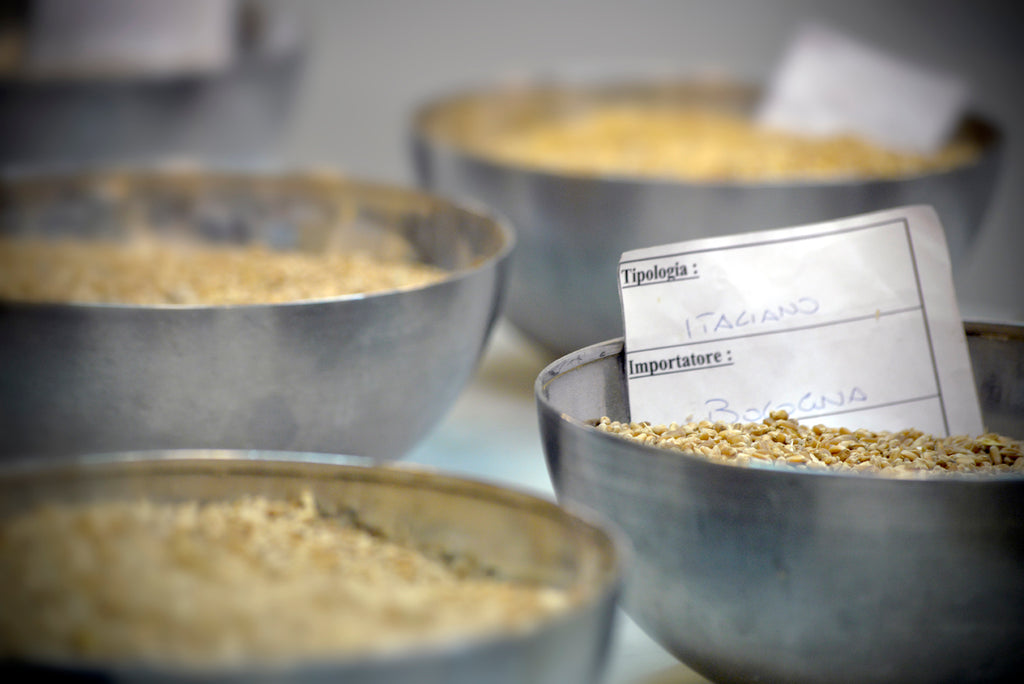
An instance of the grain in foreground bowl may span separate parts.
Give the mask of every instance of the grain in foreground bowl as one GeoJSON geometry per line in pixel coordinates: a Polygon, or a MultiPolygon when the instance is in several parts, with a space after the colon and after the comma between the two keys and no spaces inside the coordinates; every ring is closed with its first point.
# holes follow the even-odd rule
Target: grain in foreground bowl
{"type": "MultiPolygon", "coordinates": [[[[514,240],[511,230],[490,215],[400,187],[309,173],[258,174],[205,171],[137,170],[10,176],[0,186],[0,230],[6,238],[129,242],[143,239],[188,242],[199,250],[263,250],[265,257],[280,252],[307,259],[344,258],[348,249],[420,263],[441,273],[438,280],[335,295],[319,292],[281,299],[202,299],[174,292],[174,279],[188,270],[173,263],[137,275],[140,280],[168,283],[169,301],[76,298],[67,302],[19,300],[16,292],[0,301],[0,455],[40,454],[182,447],[287,449],[390,458],[400,456],[426,435],[447,410],[470,377],[502,305],[506,265],[514,240]]],[[[234,269],[195,257],[192,270],[238,275],[231,288],[246,295],[265,289],[270,269],[255,268],[252,254],[244,254],[234,269]]]]}
{"type": "Polygon", "coordinates": [[[561,354],[623,334],[615,278],[618,261],[623,251],[688,239],[804,224],[911,204],[933,204],[945,228],[956,274],[963,257],[973,244],[995,182],[1001,147],[997,130],[977,117],[965,119],[954,151],[933,164],[903,159],[845,141],[824,149],[784,145],[743,128],[735,119],[651,123],[658,130],[652,155],[634,155],[630,145],[636,111],[648,108],[662,115],[693,110],[745,118],[757,102],[757,88],[736,83],[654,78],[561,80],[484,87],[438,98],[421,106],[412,122],[413,163],[421,186],[437,193],[479,200],[510,220],[518,235],[517,256],[511,268],[506,313],[515,325],[553,352],[561,354]],[[585,122],[565,135],[531,133],[531,128],[551,121],[603,116],[610,107],[612,121],[585,122]],[[753,157],[759,168],[745,169],[722,151],[747,152],[755,143],[764,149],[753,157]],[[842,172],[850,158],[862,155],[860,175],[842,172]],[[698,130],[689,141],[678,141],[679,129],[698,130]],[[594,134],[608,138],[607,151],[591,141],[594,134]]]}
{"type": "MultiPolygon", "coordinates": [[[[770,469],[719,464],[699,456],[636,444],[599,431],[589,421],[605,416],[628,421],[621,339],[587,347],[552,363],[537,379],[536,392],[543,444],[552,480],[561,501],[585,504],[619,525],[636,550],[623,603],[642,628],[687,665],[716,682],[780,681],[798,683],[1018,681],[1024,667],[1024,585],[1017,581],[1024,559],[1024,478],[1020,475],[940,475],[911,479],[837,473],[824,470],[770,469]]],[[[965,323],[986,429],[1020,439],[1024,434],[1024,329],[1020,325],[965,323]]]]}
{"type": "MultiPolygon", "coordinates": [[[[62,566],[51,571],[80,580],[77,586],[49,587],[47,568],[37,566],[27,579],[15,572],[34,555],[3,556],[0,568],[28,585],[6,585],[0,592],[35,591],[51,623],[10,613],[26,603],[9,601],[0,622],[0,671],[8,674],[100,676],[126,681],[296,681],[592,684],[603,670],[621,570],[618,546],[602,528],[545,500],[491,485],[405,468],[372,467],[365,460],[292,454],[186,450],[118,453],[77,459],[8,463],[0,471],[4,544],[17,544],[10,522],[42,505],[56,506],[40,514],[52,538],[23,541],[42,558],[66,548],[77,553],[74,570],[62,566]],[[359,572],[388,570],[357,554],[388,541],[454,570],[465,582],[503,584],[563,598],[535,615],[487,625],[486,614],[500,607],[498,594],[476,593],[473,605],[431,613],[417,609],[430,582],[404,583],[392,577],[391,591],[378,591],[377,604],[359,572]],[[132,521],[109,515],[112,506],[124,513],[143,511],[148,527],[165,530],[166,538],[147,545],[131,539],[132,521]],[[370,532],[339,559],[328,528],[370,532]],[[93,506],[93,511],[74,518],[79,537],[60,537],[61,509],[93,506]],[[271,571],[264,592],[233,584],[257,582],[254,565],[271,571]],[[153,547],[162,547],[172,561],[152,567],[146,562],[153,547]],[[205,508],[229,506],[242,521],[211,515],[205,508]],[[106,567],[89,567],[89,553],[106,554],[106,567]],[[336,566],[337,587],[321,576],[325,566],[336,566]],[[124,535],[99,535],[109,523],[123,526],[124,535]],[[170,506],[178,507],[172,526],[161,520],[170,506]],[[61,628],[78,621],[78,631],[61,639],[61,628]],[[257,500],[267,500],[274,515],[261,515],[257,500]],[[336,641],[316,630],[332,627],[338,631],[336,641]],[[290,586],[293,603],[275,601],[290,586]],[[320,598],[306,584],[325,582],[320,598]],[[131,542],[139,546],[135,555],[129,550],[118,546],[131,542]],[[361,595],[345,594],[359,583],[361,595]],[[200,590],[212,592],[202,606],[200,590]]],[[[421,569],[408,553],[387,558],[397,576],[421,569]]]]}

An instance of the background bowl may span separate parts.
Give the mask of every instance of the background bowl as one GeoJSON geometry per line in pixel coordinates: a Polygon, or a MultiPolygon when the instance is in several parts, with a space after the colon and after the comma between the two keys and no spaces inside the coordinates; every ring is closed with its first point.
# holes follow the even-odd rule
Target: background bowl
{"type": "Polygon", "coordinates": [[[507,218],[516,230],[519,247],[511,268],[506,314],[526,334],[558,355],[623,334],[615,276],[622,251],[688,239],[804,224],[910,204],[934,205],[946,230],[955,276],[964,254],[974,240],[994,186],[1002,144],[995,128],[974,116],[964,122],[963,134],[977,137],[985,149],[978,162],[951,170],[893,180],[753,183],[694,183],[667,179],[573,174],[544,171],[491,159],[471,151],[470,145],[523,123],[608,102],[638,102],[700,104],[746,112],[754,106],[759,90],[747,85],[635,79],[630,81],[540,82],[478,89],[436,99],[417,110],[412,124],[414,165],[419,185],[440,194],[477,199],[507,218]]]}
{"type": "Polygon", "coordinates": [[[160,448],[250,448],[343,453],[380,458],[398,458],[423,438],[447,410],[473,373],[502,302],[506,265],[514,240],[511,230],[489,215],[412,190],[322,175],[139,171],[8,178],[0,187],[0,230],[22,234],[69,234],[83,237],[120,236],[143,223],[156,230],[181,231],[211,242],[263,242],[272,246],[320,249],[336,243],[390,251],[399,243],[417,259],[451,271],[441,282],[409,289],[269,305],[159,307],[98,304],[28,304],[0,300],[0,455],[92,452],[160,448]]]}
{"type": "MultiPolygon", "coordinates": [[[[1024,667],[1024,586],[1018,580],[1024,557],[1024,477],[947,477],[916,480],[736,467],[626,441],[583,422],[604,416],[628,421],[621,339],[592,346],[555,361],[537,378],[536,391],[542,438],[552,480],[561,501],[585,503],[618,525],[632,541],[636,557],[628,579],[623,605],[641,627],[687,665],[712,680],[724,682],[900,682],[1019,681],[1024,667]]],[[[1024,326],[965,324],[985,420],[988,428],[1020,439],[1024,431],[1024,326]]]]}
{"type": "MultiPolygon", "coordinates": [[[[0,165],[21,168],[71,162],[93,164],[146,164],[162,159],[201,159],[211,163],[260,164],[276,158],[305,71],[306,40],[283,8],[248,0],[232,3],[237,25],[230,49],[232,56],[222,69],[207,72],[156,68],[124,60],[115,68],[99,69],[81,43],[98,40],[91,29],[74,22],[76,14],[29,7],[32,3],[8,4],[4,17],[5,53],[0,59],[0,165]],[[52,67],[54,57],[63,65],[52,67]]],[[[135,28],[139,35],[153,36],[152,23],[160,14],[141,10],[131,16],[150,18],[135,28]]],[[[191,12],[192,18],[209,17],[211,13],[191,12]]]]}
{"type": "Polygon", "coordinates": [[[123,453],[77,459],[8,464],[0,469],[0,515],[9,515],[34,503],[143,498],[156,501],[229,501],[243,496],[296,497],[307,489],[327,507],[337,504],[357,512],[361,521],[398,541],[470,554],[512,576],[580,593],[578,604],[524,632],[427,648],[387,656],[339,658],[335,661],[285,663],[279,666],[224,668],[185,672],[120,663],[88,668],[81,665],[0,661],[0,673],[38,677],[57,674],[131,681],[303,682],[314,681],[343,681],[349,684],[445,682],[452,684],[590,684],[599,680],[605,661],[621,574],[621,559],[615,541],[601,528],[542,499],[495,486],[406,468],[371,467],[355,459],[342,463],[343,456],[321,463],[283,453],[175,451],[123,453]]]}

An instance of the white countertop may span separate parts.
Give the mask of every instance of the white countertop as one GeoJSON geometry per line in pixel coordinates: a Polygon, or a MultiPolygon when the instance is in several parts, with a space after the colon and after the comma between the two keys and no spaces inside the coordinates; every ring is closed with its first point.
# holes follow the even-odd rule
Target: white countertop
{"type": "MultiPolygon", "coordinates": [[[[510,486],[552,499],[554,494],[547,470],[540,438],[533,386],[540,371],[556,358],[528,341],[503,318],[497,325],[475,375],[448,414],[427,439],[407,456],[406,462],[440,469],[450,473],[510,486]]],[[[683,665],[651,639],[620,610],[605,684],[698,684],[708,681],[683,665]]]]}

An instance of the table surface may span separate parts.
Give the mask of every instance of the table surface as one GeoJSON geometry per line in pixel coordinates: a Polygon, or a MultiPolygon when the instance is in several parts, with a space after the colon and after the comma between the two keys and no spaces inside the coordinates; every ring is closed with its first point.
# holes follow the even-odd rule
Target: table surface
{"type": "MultiPolygon", "coordinates": [[[[504,318],[497,324],[474,376],[447,415],[425,440],[405,458],[408,463],[432,467],[449,473],[511,486],[553,500],[554,492],[548,475],[540,438],[533,388],[540,371],[557,357],[536,346],[523,336],[504,318]]],[[[605,684],[702,684],[708,681],[682,664],[644,633],[627,615],[619,610],[605,684]]]]}

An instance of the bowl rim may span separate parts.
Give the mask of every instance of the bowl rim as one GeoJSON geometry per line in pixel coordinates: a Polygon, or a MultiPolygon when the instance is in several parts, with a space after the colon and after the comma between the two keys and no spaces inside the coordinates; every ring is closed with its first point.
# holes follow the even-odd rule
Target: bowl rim
{"type": "MultiPolygon", "coordinates": [[[[624,350],[624,337],[617,337],[584,347],[554,360],[541,370],[534,383],[535,400],[541,413],[557,417],[557,422],[593,436],[618,450],[635,451],[647,460],[667,464],[681,460],[689,467],[700,469],[710,468],[712,472],[723,474],[729,473],[738,478],[747,478],[756,482],[758,478],[804,478],[808,476],[839,482],[873,483],[853,486],[920,487],[993,487],[1018,486],[1024,484],[1024,473],[951,473],[931,474],[926,472],[912,477],[892,477],[871,472],[841,471],[828,468],[807,468],[792,464],[754,464],[742,466],[711,460],[686,451],[669,450],[650,445],[631,442],[596,428],[592,422],[600,416],[585,419],[570,415],[557,407],[547,394],[548,386],[563,376],[587,365],[619,358],[624,350]]],[[[1024,339],[1024,323],[990,320],[964,321],[966,335],[1009,336],[1024,339]]]]}
{"type": "Polygon", "coordinates": [[[567,609],[531,622],[524,628],[440,640],[393,649],[340,655],[282,659],[278,661],[201,664],[177,664],[61,658],[35,660],[0,657],[0,673],[17,668],[112,674],[125,677],[170,676],[244,676],[248,674],[292,676],[323,671],[335,673],[375,666],[400,667],[404,664],[454,657],[506,644],[524,644],[561,625],[580,619],[605,604],[616,605],[623,588],[626,571],[632,559],[632,549],[627,537],[603,516],[581,503],[564,503],[504,482],[460,475],[413,463],[382,461],[367,456],[264,450],[179,448],[74,454],[43,459],[19,458],[0,461],[0,482],[10,478],[73,477],[85,471],[101,471],[89,476],[100,477],[139,468],[139,475],[158,475],[166,469],[182,468],[179,473],[228,477],[233,474],[262,475],[269,477],[320,477],[333,471],[335,479],[372,481],[384,486],[426,487],[441,494],[489,501],[502,507],[539,512],[562,526],[585,527],[598,544],[586,544],[600,556],[599,580],[567,609]]]}
{"type": "Polygon", "coordinates": [[[674,70],[605,75],[589,72],[581,74],[569,68],[562,73],[537,72],[531,75],[492,79],[452,88],[425,99],[414,108],[408,124],[414,144],[437,153],[444,153],[490,169],[550,182],[592,183],[601,186],[629,188],[644,187],[669,189],[691,187],[705,190],[780,189],[807,191],[838,188],[859,189],[885,187],[927,179],[942,178],[998,162],[1005,144],[1005,136],[994,120],[973,108],[964,112],[961,122],[980,128],[984,133],[985,146],[974,160],[954,167],[885,178],[845,177],[818,179],[792,179],[744,181],[681,179],[658,175],[647,176],[624,173],[586,173],[572,170],[560,171],[543,167],[511,163],[432,135],[426,124],[427,120],[464,99],[514,92],[530,93],[560,87],[591,89],[619,85],[653,86],[659,83],[690,84],[701,86],[724,86],[756,94],[762,88],[756,79],[734,75],[687,73],[674,70]]]}
{"type": "Polygon", "coordinates": [[[362,193],[380,191],[396,192],[415,201],[434,202],[449,210],[469,215],[493,228],[499,243],[498,248],[488,255],[475,259],[471,265],[446,272],[442,278],[418,285],[272,303],[258,302],[239,304],[169,304],[151,305],[115,302],[92,302],[88,301],[44,302],[13,300],[0,298],[0,310],[111,310],[172,312],[277,309],[399,297],[405,294],[430,291],[471,278],[508,260],[516,246],[517,235],[508,219],[480,202],[465,198],[453,198],[416,188],[381,180],[347,175],[333,168],[292,166],[273,169],[262,169],[204,165],[199,167],[170,163],[145,165],[92,165],[46,166],[0,171],[0,190],[10,184],[38,182],[64,183],[82,180],[103,182],[107,178],[136,175],[146,179],[211,178],[216,181],[239,182],[299,182],[306,180],[316,184],[331,183],[338,189],[351,192],[357,197],[362,193]]]}

